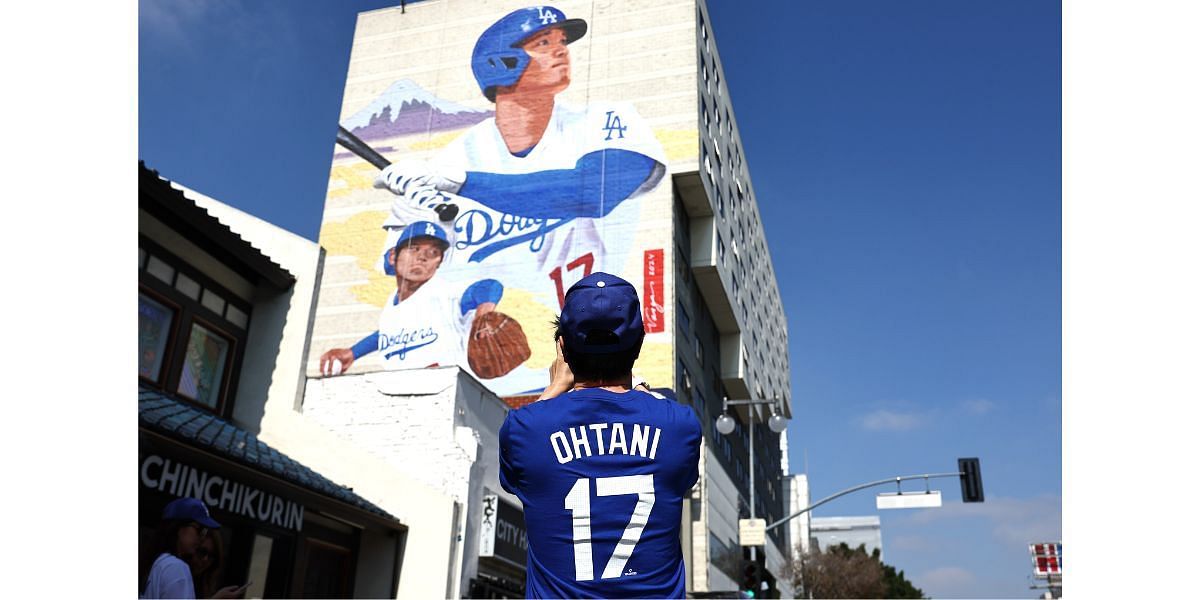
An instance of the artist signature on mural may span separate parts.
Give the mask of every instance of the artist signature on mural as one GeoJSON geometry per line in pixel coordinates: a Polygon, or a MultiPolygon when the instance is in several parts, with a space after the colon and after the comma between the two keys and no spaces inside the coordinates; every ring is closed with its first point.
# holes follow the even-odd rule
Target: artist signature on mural
{"type": "Polygon", "coordinates": [[[456,249],[461,250],[473,247],[481,247],[469,257],[469,262],[480,262],[497,251],[527,242],[531,252],[539,252],[545,244],[545,236],[551,231],[568,223],[574,219],[554,219],[527,217],[503,213],[494,213],[477,208],[463,212],[455,221],[455,231],[460,234],[455,244],[456,249]]]}

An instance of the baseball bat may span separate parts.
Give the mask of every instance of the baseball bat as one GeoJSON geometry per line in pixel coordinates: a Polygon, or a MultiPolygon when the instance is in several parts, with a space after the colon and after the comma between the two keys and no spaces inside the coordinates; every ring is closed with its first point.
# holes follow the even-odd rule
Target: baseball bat
{"type": "MultiPolygon", "coordinates": [[[[337,136],[337,143],[374,166],[381,170],[387,167],[392,163],[348,130],[339,125],[337,136]]],[[[433,208],[441,222],[452,222],[460,210],[454,203],[442,203],[433,208]]]]}

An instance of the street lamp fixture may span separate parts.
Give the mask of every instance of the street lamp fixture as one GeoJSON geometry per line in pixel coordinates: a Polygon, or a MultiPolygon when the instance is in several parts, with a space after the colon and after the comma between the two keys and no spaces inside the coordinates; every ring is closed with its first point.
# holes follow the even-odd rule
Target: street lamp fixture
{"type": "Polygon", "coordinates": [[[724,413],[718,417],[716,421],[716,430],[723,435],[727,435],[733,432],[735,428],[735,421],[727,414],[724,413]]]}
{"type": "MultiPolygon", "coordinates": [[[[779,433],[785,430],[787,426],[787,420],[776,412],[781,398],[777,394],[773,400],[738,400],[730,401],[727,397],[723,398],[723,412],[716,420],[717,431],[723,435],[727,435],[733,432],[735,428],[735,422],[727,413],[730,405],[770,405],[772,415],[768,420],[768,426],[774,433],[779,433]]],[[[749,520],[739,520],[739,530],[742,530],[742,521],[749,525],[756,521],[762,525],[766,525],[756,519],[755,470],[755,459],[754,426],[756,411],[749,409],[750,421],[748,425],[749,445],[749,520]]],[[[757,548],[755,544],[741,543],[750,547],[750,560],[757,560],[757,548]]]]}

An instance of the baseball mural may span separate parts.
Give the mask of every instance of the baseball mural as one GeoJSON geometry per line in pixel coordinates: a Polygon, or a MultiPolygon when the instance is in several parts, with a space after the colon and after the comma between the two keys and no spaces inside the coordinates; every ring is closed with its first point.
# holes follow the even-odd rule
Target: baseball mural
{"type": "Polygon", "coordinates": [[[644,77],[622,83],[620,45],[653,47],[653,39],[620,40],[617,17],[588,1],[529,7],[515,2],[483,2],[493,15],[477,9],[448,20],[442,11],[466,6],[451,2],[416,7],[357,31],[340,122],[347,134],[334,154],[320,240],[327,252],[310,351],[309,376],[457,365],[468,370],[498,395],[535,394],[545,386],[554,353],[552,324],[568,287],[596,270],[617,274],[633,283],[642,299],[647,338],[634,371],[654,385],[671,386],[673,365],[670,332],[672,233],[671,157],[690,155],[695,170],[695,102],[654,102],[644,77]]]}

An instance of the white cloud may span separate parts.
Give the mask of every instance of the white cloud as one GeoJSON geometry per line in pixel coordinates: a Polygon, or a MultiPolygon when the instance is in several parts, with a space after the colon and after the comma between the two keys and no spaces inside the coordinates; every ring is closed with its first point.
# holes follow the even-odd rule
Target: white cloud
{"type": "Polygon", "coordinates": [[[897,412],[885,409],[880,409],[863,416],[860,420],[860,425],[864,428],[871,431],[907,431],[917,428],[924,424],[925,419],[917,414],[897,412]]]}
{"type": "Polygon", "coordinates": [[[190,27],[201,21],[225,3],[208,0],[139,0],[139,27],[146,31],[156,33],[168,38],[179,38],[185,35],[190,27]]]}
{"type": "Polygon", "coordinates": [[[972,585],[975,581],[975,577],[971,572],[959,567],[939,567],[923,573],[917,576],[919,580],[932,587],[944,588],[949,587],[963,587],[972,585]]]}
{"type": "Polygon", "coordinates": [[[909,535],[896,535],[888,538],[887,544],[888,550],[920,551],[934,549],[936,546],[923,536],[909,535]]]}
{"type": "Polygon", "coordinates": [[[988,413],[996,408],[996,404],[989,400],[981,398],[972,398],[961,403],[962,408],[968,412],[975,415],[983,415],[988,413]]]}
{"type": "Polygon", "coordinates": [[[976,577],[969,571],[959,567],[947,566],[937,568],[915,575],[912,579],[913,583],[927,594],[934,590],[938,596],[957,597],[968,597],[977,593],[976,577]]]}
{"type": "Polygon", "coordinates": [[[1056,541],[1062,538],[1062,502],[1060,496],[1045,495],[1026,499],[998,497],[988,497],[984,503],[948,503],[936,510],[923,511],[912,514],[911,523],[922,524],[965,518],[982,518],[991,522],[993,535],[1001,542],[1008,545],[1016,544],[1020,546],[1037,541],[1056,541]]]}

